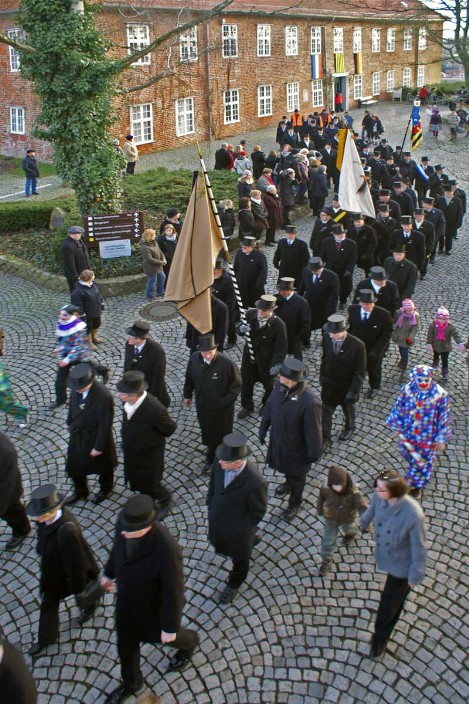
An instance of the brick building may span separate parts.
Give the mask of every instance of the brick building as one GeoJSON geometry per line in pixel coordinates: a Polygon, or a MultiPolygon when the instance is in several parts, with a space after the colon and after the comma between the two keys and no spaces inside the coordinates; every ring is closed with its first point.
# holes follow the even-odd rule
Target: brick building
{"type": "MultiPolygon", "coordinates": [[[[393,91],[404,86],[414,87],[440,82],[442,49],[439,44],[430,40],[416,0],[403,3],[398,0],[303,0],[296,8],[280,0],[261,0],[254,6],[242,0],[234,0],[224,14],[196,27],[141,59],[122,74],[122,92],[116,100],[116,123],[112,136],[123,140],[128,131],[134,134],[141,153],[169,149],[198,140],[217,139],[262,127],[276,126],[280,117],[298,107],[303,114],[333,106],[335,90],[343,92],[345,109],[357,107],[360,99],[390,100],[393,91]],[[128,92],[132,88],[142,86],[172,62],[177,69],[155,84],[128,92]]],[[[114,42],[116,56],[143,48],[165,31],[216,5],[215,0],[190,0],[178,9],[176,0],[136,0],[131,4],[103,2],[95,20],[105,36],[114,42]]],[[[18,52],[0,43],[0,153],[21,156],[27,146],[33,145],[41,158],[51,157],[51,145],[29,138],[38,109],[30,84],[20,78],[18,52]]],[[[13,10],[0,10],[0,32],[20,37],[13,10]]],[[[443,32],[443,17],[425,8],[426,21],[433,31],[443,32]]]]}

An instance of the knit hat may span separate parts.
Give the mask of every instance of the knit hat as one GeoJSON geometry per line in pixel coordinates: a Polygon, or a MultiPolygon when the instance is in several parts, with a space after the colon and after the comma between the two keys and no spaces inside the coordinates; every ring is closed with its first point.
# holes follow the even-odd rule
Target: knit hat
{"type": "Polygon", "coordinates": [[[402,302],[402,310],[407,311],[412,311],[415,309],[415,305],[411,299],[404,299],[402,302]]]}
{"type": "Polygon", "coordinates": [[[340,485],[345,486],[349,479],[348,473],[343,469],[338,466],[334,465],[329,468],[327,483],[330,488],[334,485],[340,485]]]}
{"type": "Polygon", "coordinates": [[[451,317],[449,312],[445,307],[441,306],[440,306],[437,311],[437,316],[451,317]]]}

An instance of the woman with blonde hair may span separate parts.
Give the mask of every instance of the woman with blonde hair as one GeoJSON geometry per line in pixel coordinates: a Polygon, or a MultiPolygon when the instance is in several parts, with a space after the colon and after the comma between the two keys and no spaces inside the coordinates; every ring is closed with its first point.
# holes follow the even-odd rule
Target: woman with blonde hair
{"type": "Polygon", "coordinates": [[[156,240],[156,232],[152,229],[145,229],[139,244],[143,262],[143,271],[147,276],[146,296],[147,300],[151,301],[164,296],[164,292],[166,276],[164,272],[163,268],[167,262],[156,240]],[[155,294],[155,284],[156,286],[156,297],[155,294]]]}

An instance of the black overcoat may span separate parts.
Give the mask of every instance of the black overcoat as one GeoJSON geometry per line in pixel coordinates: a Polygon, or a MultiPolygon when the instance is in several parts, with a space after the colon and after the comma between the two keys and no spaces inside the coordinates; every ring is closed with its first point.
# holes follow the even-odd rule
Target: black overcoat
{"type": "MultiPolygon", "coordinates": [[[[211,302],[212,328],[209,332],[213,334],[219,350],[223,352],[224,343],[228,328],[229,320],[229,313],[227,305],[220,299],[212,293],[210,298],[211,302]]],[[[195,352],[199,343],[200,332],[191,324],[187,322],[186,331],[186,345],[190,350],[191,354],[195,352]]]]}
{"type": "Polygon", "coordinates": [[[259,438],[263,443],[270,428],[270,435],[266,461],[269,466],[287,475],[305,475],[310,469],[312,463],[318,461],[322,452],[321,400],[318,394],[304,383],[299,384],[287,391],[278,382],[265,404],[259,430],[259,438]]]}
{"type": "Polygon", "coordinates": [[[311,330],[315,330],[321,328],[326,322],[328,317],[335,313],[338,304],[339,292],[339,279],[336,273],[324,268],[320,276],[313,285],[313,273],[307,266],[303,271],[302,281],[299,288],[299,292],[303,294],[310,307],[311,319],[311,330]]]}
{"type": "Polygon", "coordinates": [[[66,464],[66,472],[71,478],[112,471],[117,465],[117,459],[112,429],[114,414],[114,402],[111,392],[99,382],[94,380],[86,398],[83,402],[81,396],[77,391],[71,390],[67,422],[70,432],[66,464]],[[91,449],[99,450],[102,454],[96,457],[90,457],[91,449]]]}
{"type": "Polygon", "coordinates": [[[367,358],[373,355],[376,359],[381,359],[387,351],[393,330],[392,318],[388,311],[375,305],[367,320],[361,320],[361,306],[358,304],[349,305],[348,311],[349,315],[350,334],[364,342],[367,354],[367,358]]]}
{"type": "Polygon", "coordinates": [[[227,306],[230,319],[234,319],[236,308],[236,297],[233,282],[231,276],[227,271],[223,271],[222,275],[218,278],[214,279],[212,287],[212,293],[227,306]]]}
{"type": "Polygon", "coordinates": [[[413,229],[417,232],[421,232],[425,239],[425,249],[427,258],[431,254],[435,246],[435,227],[433,223],[429,221],[425,220],[420,224],[419,228],[415,222],[413,224],[413,229]]]}
{"type": "Polygon", "coordinates": [[[348,334],[342,344],[339,354],[334,355],[332,340],[328,334],[324,334],[322,340],[322,355],[320,369],[321,399],[325,405],[338,405],[344,403],[345,396],[348,391],[358,400],[366,372],[366,348],[362,341],[348,334]]]}
{"type": "Polygon", "coordinates": [[[463,208],[461,200],[456,197],[452,197],[448,205],[444,196],[440,196],[435,199],[434,204],[435,208],[440,210],[443,214],[446,222],[446,232],[454,233],[458,229],[461,227],[463,219],[463,208]]]}
{"type": "Polygon", "coordinates": [[[0,517],[6,513],[10,505],[16,502],[23,494],[23,490],[21,477],[18,466],[18,458],[16,449],[14,445],[4,433],[0,432],[0,517]]]}
{"type": "Polygon", "coordinates": [[[416,286],[418,275],[418,271],[415,264],[405,258],[398,263],[392,256],[384,259],[384,266],[388,279],[396,284],[399,292],[400,300],[412,298],[416,286]]]}
{"type": "Polygon", "coordinates": [[[381,264],[388,255],[389,254],[390,240],[391,233],[396,229],[397,222],[394,218],[390,217],[389,218],[383,219],[377,218],[373,224],[373,227],[376,233],[378,242],[375,255],[377,262],[381,264]]]}
{"type": "Polygon", "coordinates": [[[169,407],[170,403],[170,399],[165,382],[166,362],[166,355],[162,346],[155,341],[147,339],[144,346],[139,354],[135,355],[135,351],[134,346],[126,342],[124,366],[124,372],[132,370],[137,370],[144,373],[146,383],[148,384],[148,391],[151,395],[156,397],[164,406],[169,407]]]}
{"type": "Polygon", "coordinates": [[[89,256],[86,246],[82,240],[75,240],[71,237],[67,236],[62,243],[60,249],[62,264],[62,270],[63,274],[68,281],[76,281],[83,270],[91,268],[89,256]]]}
{"type": "Polygon", "coordinates": [[[395,229],[390,236],[390,249],[391,255],[396,245],[405,245],[406,249],[406,255],[407,259],[415,264],[419,271],[423,269],[425,262],[426,253],[425,244],[425,238],[422,233],[412,229],[409,237],[404,236],[404,233],[402,229],[395,229]]]}
{"type": "Polygon", "coordinates": [[[257,250],[253,249],[250,254],[244,254],[240,249],[236,254],[234,262],[234,269],[242,301],[243,307],[248,308],[254,305],[257,300],[264,294],[267,277],[267,260],[265,254],[257,250]]]}
{"type": "Polygon", "coordinates": [[[309,345],[311,326],[310,309],[308,303],[298,293],[294,293],[288,300],[279,295],[277,298],[277,306],[276,314],[285,324],[287,329],[288,345],[288,354],[294,356],[299,359],[302,359],[302,345],[309,345]]]}
{"type": "Polygon", "coordinates": [[[326,264],[326,268],[334,271],[340,279],[346,272],[352,273],[357,262],[358,254],[357,246],[354,241],[347,238],[342,241],[339,249],[337,249],[334,237],[329,237],[323,241],[319,255],[326,264]]]}
{"type": "Polygon", "coordinates": [[[358,252],[357,266],[364,269],[367,274],[370,268],[370,267],[374,265],[374,257],[377,244],[377,238],[375,232],[371,226],[365,225],[358,230],[353,225],[347,229],[347,236],[356,243],[358,252]]]}
{"type": "Polygon", "coordinates": [[[177,423],[170,417],[166,408],[157,398],[148,393],[144,400],[128,421],[124,410],[121,433],[122,437],[124,460],[124,477],[131,490],[152,495],[160,485],[164,469],[165,439],[174,433],[177,423]]]}
{"type": "Polygon", "coordinates": [[[36,704],[37,700],[37,693],[34,680],[25,662],[23,655],[7,641],[5,639],[2,641],[3,651],[3,657],[0,663],[0,685],[1,699],[4,704],[36,704]]]}
{"type": "Polygon", "coordinates": [[[230,359],[219,352],[208,366],[199,352],[195,352],[190,357],[186,371],[183,395],[185,399],[190,399],[195,392],[195,399],[197,415],[202,434],[202,443],[210,447],[217,447],[222,441],[223,437],[233,431],[234,413],[235,402],[241,390],[241,375],[235,363],[230,359]]]}
{"type": "MultiPolygon", "coordinates": [[[[378,292],[374,291],[376,298],[376,305],[387,310],[391,315],[393,321],[400,303],[399,291],[396,283],[390,280],[387,280],[384,286],[381,287],[378,292]]],[[[359,292],[363,289],[369,289],[374,290],[370,278],[360,281],[356,287],[354,296],[353,303],[359,303],[359,292]]]]}
{"type": "Polygon", "coordinates": [[[332,237],[332,228],[335,223],[332,218],[325,222],[324,222],[318,217],[313,228],[310,240],[309,246],[314,256],[319,256],[320,254],[322,245],[325,239],[332,237]]]}
{"type": "Polygon", "coordinates": [[[442,211],[437,208],[432,207],[430,210],[425,210],[425,222],[429,222],[433,224],[435,228],[435,235],[437,240],[445,235],[446,222],[445,217],[442,211]]]}
{"type": "Polygon", "coordinates": [[[308,264],[309,258],[309,253],[307,244],[302,240],[295,238],[291,245],[288,244],[287,238],[282,238],[278,243],[273,259],[273,266],[279,270],[279,278],[286,277],[292,277],[296,280],[294,286],[298,287],[304,267],[308,264]]]}
{"type": "MultiPolygon", "coordinates": [[[[250,335],[255,359],[255,363],[261,382],[270,383],[270,370],[274,365],[279,364],[283,361],[287,354],[288,342],[287,332],[285,324],[281,319],[274,315],[269,318],[265,326],[260,328],[257,319],[257,309],[249,309],[246,313],[246,321],[250,328],[250,335]]],[[[242,364],[251,364],[250,360],[247,343],[246,343],[243,350],[242,364]]]]}

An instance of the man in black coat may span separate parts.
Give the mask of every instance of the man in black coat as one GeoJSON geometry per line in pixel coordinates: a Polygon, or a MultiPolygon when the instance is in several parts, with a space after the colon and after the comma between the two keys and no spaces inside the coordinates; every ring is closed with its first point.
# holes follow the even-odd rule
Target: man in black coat
{"type": "Polygon", "coordinates": [[[313,256],[319,256],[324,240],[332,236],[332,229],[335,223],[333,219],[333,209],[325,205],[322,209],[314,225],[311,236],[309,246],[312,252],[313,256]]]}
{"type": "Polygon", "coordinates": [[[399,223],[401,215],[401,210],[399,205],[396,201],[391,199],[391,189],[381,189],[378,197],[375,202],[375,209],[377,210],[382,205],[387,205],[389,210],[390,217],[394,219],[399,223]]]}
{"type": "Polygon", "coordinates": [[[35,683],[30,671],[26,665],[23,655],[9,643],[7,639],[0,632],[0,688],[3,704],[37,704],[37,693],[35,683]]]}
{"type": "Polygon", "coordinates": [[[424,267],[426,254],[425,245],[425,236],[420,232],[413,230],[412,225],[412,216],[408,215],[401,215],[401,228],[391,233],[390,240],[390,250],[393,251],[396,246],[405,245],[407,258],[416,265],[417,269],[421,272],[424,267]]]}
{"type": "Polygon", "coordinates": [[[241,369],[242,378],[241,399],[242,407],[236,418],[241,419],[251,414],[254,409],[253,394],[254,387],[257,382],[262,383],[264,390],[260,410],[261,414],[264,405],[273,388],[274,380],[272,375],[274,366],[282,362],[287,353],[288,343],[287,330],[284,322],[274,314],[277,301],[275,296],[264,295],[256,303],[256,308],[249,309],[246,313],[246,325],[239,326],[239,333],[244,334],[249,333],[249,337],[244,346],[241,369]]]}
{"type": "Polygon", "coordinates": [[[165,439],[173,434],[177,426],[176,422],[170,417],[166,408],[158,399],[147,392],[144,376],[141,371],[128,371],[116,385],[119,399],[125,404],[121,431],[124,460],[124,479],[132,491],[148,494],[160,504],[159,508],[158,519],[162,520],[168,513],[172,505],[171,493],[162,483],[164,468],[165,439]]]}
{"type": "Polygon", "coordinates": [[[66,463],[66,473],[72,480],[74,487],[74,493],[65,499],[65,503],[71,504],[88,497],[87,475],[97,474],[99,478],[99,491],[92,500],[96,505],[108,498],[111,493],[113,485],[113,470],[118,465],[112,430],[114,415],[114,402],[110,391],[96,380],[94,368],[90,364],[80,363],[71,369],[67,383],[71,389],[67,426],[70,432],[66,463]]]}
{"type": "Polygon", "coordinates": [[[337,190],[339,173],[337,169],[337,150],[332,148],[332,141],[327,141],[324,148],[320,149],[321,159],[321,165],[325,165],[327,168],[326,177],[329,182],[330,179],[333,183],[334,189],[337,190]]]}
{"type": "Polygon", "coordinates": [[[217,457],[213,464],[207,498],[208,516],[208,538],[217,553],[231,558],[233,563],[226,586],[219,599],[222,604],[230,603],[235,597],[248,574],[252,549],[256,541],[256,529],[266,512],[267,506],[267,483],[254,462],[246,459],[250,453],[246,437],[238,431],[225,436],[217,451],[217,457]]]}
{"type": "Polygon", "coordinates": [[[62,264],[62,272],[68,283],[71,294],[72,293],[78,280],[80,274],[83,270],[91,268],[88,250],[86,246],[82,240],[83,228],[79,226],[71,226],[68,230],[68,235],[62,243],[60,248],[60,252],[62,264]]]}
{"type": "Polygon", "coordinates": [[[413,228],[416,232],[420,232],[424,235],[425,241],[425,258],[424,265],[420,273],[420,279],[423,280],[426,275],[429,261],[433,251],[436,247],[435,228],[434,224],[428,220],[426,220],[425,213],[426,211],[422,208],[416,208],[414,212],[413,228]]]}
{"type": "MultiPolygon", "coordinates": [[[[210,332],[214,335],[219,350],[223,353],[225,339],[227,334],[229,319],[228,309],[225,303],[212,293],[210,298],[212,321],[212,328],[210,332]]],[[[192,324],[187,323],[186,330],[186,345],[189,349],[191,355],[197,351],[200,333],[192,324]]]]}
{"type": "Polygon", "coordinates": [[[124,372],[133,371],[139,371],[143,372],[149,393],[157,398],[166,408],[171,404],[165,381],[166,363],[166,355],[162,346],[154,340],[149,339],[150,325],[143,321],[136,321],[131,327],[126,330],[127,340],[125,349],[124,372]]]}
{"type": "Polygon", "coordinates": [[[419,203],[421,203],[423,198],[429,188],[429,178],[434,172],[434,168],[429,165],[429,157],[424,155],[421,159],[421,164],[416,165],[415,174],[415,189],[417,192],[419,203]]]}
{"type": "Polygon", "coordinates": [[[340,284],[339,295],[340,304],[342,308],[346,305],[347,299],[352,290],[352,283],[353,273],[358,257],[358,251],[356,243],[352,240],[346,238],[345,230],[341,224],[337,224],[332,227],[333,236],[326,239],[323,243],[321,248],[320,257],[325,263],[325,267],[334,272],[338,276],[340,284]]]}
{"type": "Polygon", "coordinates": [[[320,257],[311,257],[307,267],[303,270],[303,274],[298,293],[302,295],[308,303],[310,308],[311,326],[311,330],[316,330],[322,328],[329,316],[335,313],[338,304],[339,292],[339,280],[337,274],[325,268],[325,264],[320,257]]]}
{"type": "Polygon", "coordinates": [[[202,443],[207,446],[206,461],[203,471],[208,471],[215,457],[215,450],[221,442],[224,436],[232,432],[234,419],[234,407],[241,390],[241,375],[235,363],[217,350],[216,340],[213,334],[199,336],[198,352],[194,352],[190,358],[187,366],[183,393],[183,404],[189,408],[195,391],[197,417],[202,435],[202,443]]]}
{"type": "MultiPolygon", "coordinates": [[[[99,570],[91,549],[81,533],[80,527],[75,517],[66,508],[62,508],[64,501],[53,484],[46,484],[38,487],[31,493],[31,501],[27,504],[26,511],[30,518],[37,523],[38,533],[37,552],[40,557],[40,586],[41,600],[38,639],[29,649],[28,654],[36,658],[47,646],[58,642],[59,630],[59,606],[61,600],[72,594],[80,594],[88,584],[98,576],[99,570]]],[[[95,602],[90,608],[81,611],[80,624],[84,623],[93,615],[100,597],[95,602]]]]}
{"type": "Polygon", "coordinates": [[[143,678],[140,668],[140,642],[167,644],[178,649],[174,657],[170,659],[168,672],[181,672],[190,665],[192,654],[200,641],[196,632],[181,626],[182,612],[184,604],[184,581],[181,549],[177,542],[163,525],[156,522],[156,513],[153,501],[149,496],[140,494],[130,498],[119,514],[116,525],[114,543],[101,582],[106,591],[117,592],[115,619],[118,653],[121,665],[122,683],[106,697],[105,704],[120,704],[141,688],[143,684],[143,678]]]}
{"type": "Polygon", "coordinates": [[[227,342],[225,346],[225,350],[231,349],[236,343],[236,327],[235,323],[236,315],[236,296],[231,275],[225,269],[226,264],[224,259],[217,259],[214,269],[214,279],[212,287],[212,294],[225,304],[228,310],[228,319],[227,342]]]}
{"type": "Polygon", "coordinates": [[[362,213],[352,213],[351,216],[352,225],[347,228],[347,237],[356,242],[358,253],[357,266],[365,270],[365,276],[368,276],[370,268],[374,265],[375,253],[377,245],[377,239],[374,229],[369,225],[365,224],[365,220],[362,213]]]}
{"type": "Polygon", "coordinates": [[[277,310],[276,314],[286,325],[288,340],[288,354],[293,356],[300,360],[302,359],[302,346],[309,347],[311,326],[310,311],[308,303],[299,295],[295,293],[294,280],[292,277],[282,277],[277,286],[279,293],[277,300],[277,310]]]}
{"type": "Polygon", "coordinates": [[[279,371],[279,381],[276,385],[265,406],[259,430],[259,439],[263,445],[269,428],[270,434],[266,461],[269,466],[285,476],[285,482],[277,487],[275,494],[280,497],[289,495],[288,507],[283,513],[283,518],[290,521],[297,514],[301,505],[307,475],[311,468],[312,463],[320,460],[322,449],[321,399],[317,393],[306,384],[306,365],[297,359],[286,357],[279,371]]]}
{"type": "Polygon", "coordinates": [[[16,448],[6,435],[0,432],[0,517],[12,528],[12,536],[5,545],[5,550],[13,550],[20,545],[31,531],[31,527],[21,500],[23,493],[22,481],[18,466],[18,458],[16,448]]]}
{"type": "Polygon", "coordinates": [[[348,333],[345,318],[341,315],[336,314],[329,317],[324,327],[325,331],[322,340],[322,354],[319,377],[321,386],[323,438],[323,452],[332,445],[331,435],[333,414],[339,404],[342,408],[345,419],[345,427],[339,438],[343,441],[350,439],[355,431],[355,404],[358,400],[366,372],[366,351],[364,343],[348,333]]]}
{"type": "Polygon", "coordinates": [[[215,155],[215,159],[214,170],[223,170],[229,168],[231,161],[230,155],[228,149],[228,143],[222,143],[220,149],[216,150],[215,155]]]}
{"type": "Polygon", "coordinates": [[[265,254],[258,250],[254,249],[256,242],[255,237],[244,237],[242,247],[236,254],[233,266],[237,281],[243,306],[246,309],[253,306],[258,299],[263,295],[267,278],[267,260],[265,254]]]}
{"type": "Polygon", "coordinates": [[[440,236],[438,248],[439,253],[445,252],[447,255],[451,253],[453,240],[462,224],[463,220],[463,208],[461,200],[453,195],[453,188],[451,184],[444,184],[444,195],[440,196],[435,199],[435,207],[442,211],[446,222],[444,238],[440,236]]]}
{"type": "Polygon", "coordinates": [[[382,264],[389,253],[390,247],[390,238],[391,234],[397,227],[397,222],[395,218],[390,217],[389,208],[388,204],[380,204],[377,209],[376,218],[373,227],[377,236],[377,245],[375,254],[375,258],[378,263],[382,264]]]}
{"type": "Polygon", "coordinates": [[[401,216],[413,216],[414,205],[412,199],[410,195],[404,191],[404,185],[401,181],[397,181],[393,183],[393,188],[394,192],[392,197],[395,202],[400,206],[401,216]]]}
{"type": "Polygon", "coordinates": [[[354,305],[359,303],[359,294],[361,289],[369,289],[373,290],[376,298],[376,305],[387,310],[390,314],[393,321],[395,320],[396,312],[400,305],[400,300],[399,291],[397,285],[392,281],[387,280],[386,276],[386,272],[384,268],[380,266],[375,266],[370,268],[370,274],[369,278],[361,280],[356,287],[353,301],[354,305]]]}
{"type": "Polygon", "coordinates": [[[349,306],[349,326],[350,334],[361,340],[365,345],[366,351],[367,369],[370,387],[367,397],[371,399],[376,397],[381,386],[382,366],[389,344],[393,330],[393,324],[390,312],[376,305],[376,297],[372,289],[361,289],[359,293],[359,303],[349,306]]]}
{"type": "Polygon", "coordinates": [[[399,292],[400,302],[406,299],[412,298],[418,278],[418,270],[414,263],[406,259],[406,249],[405,245],[394,245],[392,252],[392,256],[385,259],[384,266],[388,279],[396,284],[399,292]]]}
{"type": "Polygon", "coordinates": [[[435,236],[433,249],[429,254],[429,259],[430,263],[434,263],[436,256],[438,246],[441,238],[444,240],[446,225],[445,217],[442,211],[434,207],[434,197],[424,197],[422,201],[422,207],[424,211],[425,221],[432,223],[435,229],[435,236]]]}
{"type": "Polygon", "coordinates": [[[278,269],[279,279],[286,277],[293,277],[296,286],[297,288],[302,276],[303,269],[307,265],[309,258],[309,253],[307,244],[302,240],[297,238],[296,230],[296,226],[292,225],[288,225],[286,229],[286,237],[281,239],[278,243],[273,259],[273,266],[278,269]]]}

